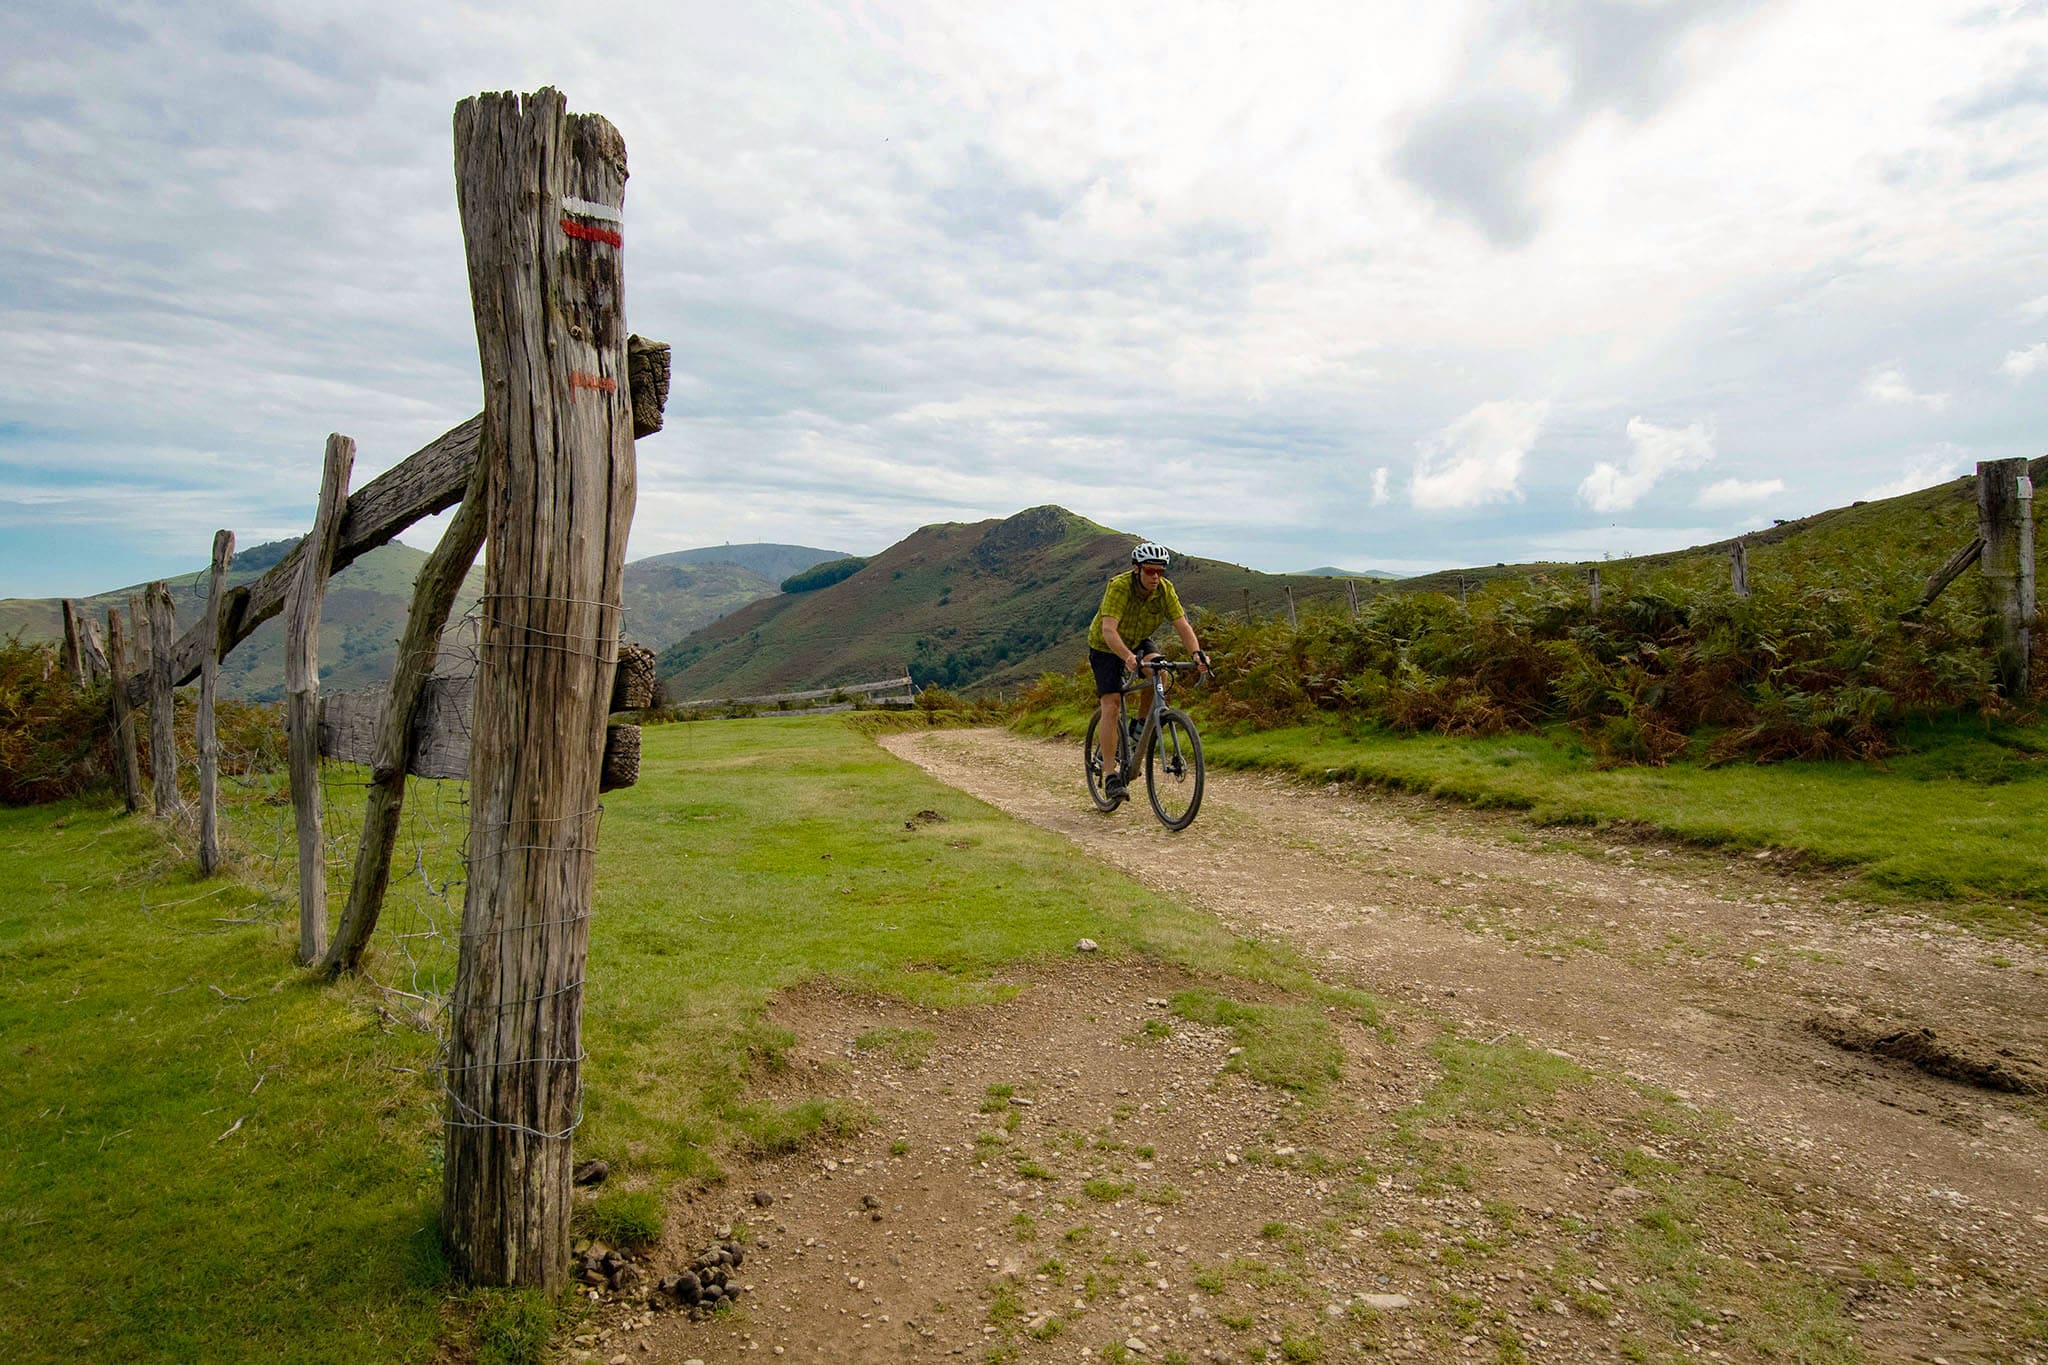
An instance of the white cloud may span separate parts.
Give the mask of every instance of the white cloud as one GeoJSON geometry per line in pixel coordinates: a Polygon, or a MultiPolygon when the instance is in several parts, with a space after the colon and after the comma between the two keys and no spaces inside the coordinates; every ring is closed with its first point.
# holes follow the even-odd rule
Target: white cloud
{"type": "Polygon", "coordinates": [[[1390,501],[1389,480],[1389,469],[1383,465],[1374,469],[1371,479],[1371,505],[1376,507],[1385,505],[1390,501]]]}
{"type": "Polygon", "coordinates": [[[2048,342],[2039,342],[2023,350],[2015,350],[2008,353],[2001,363],[2001,371],[2015,381],[2025,380],[2038,372],[2048,369],[2048,342]]]}
{"type": "Polygon", "coordinates": [[[1863,391],[1866,396],[1880,403],[1923,406],[1933,411],[1939,411],[1946,407],[1951,397],[1947,391],[1924,393],[1916,391],[1909,382],[1902,368],[1894,365],[1874,369],[1866,379],[1863,391]]]}
{"type": "Polygon", "coordinates": [[[1521,500],[1520,481],[1522,462],[1542,429],[1548,413],[1549,403],[1503,400],[1481,404],[1434,435],[1417,444],[1418,455],[1410,485],[1410,499],[1415,507],[1437,509],[1469,508],[1495,502],[1521,500]]]}
{"type": "Polygon", "coordinates": [[[1696,500],[1698,506],[1708,509],[1730,507],[1759,502],[1782,495],[1786,489],[1784,481],[1778,478],[1746,481],[1732,478],[1719,481],[1702,490],[1696,500]]]}
{"type": "Polygon", "coordinates": [[[1631,508],[1669,473],[1701,466],[1715,459],[1712,435],[1706,424],[1696,422],[1684,428],[1664,428],[1637,416],[1628,421],[1625,432],[1632,448],[1624,466],[1600,461],[1579,485],[1578,498],[1597,511],[1610,512],[1631,508]]]}
{"type": "Polygon", "coordinates": [[[1902,495],[1944,482],[1970,470],[1973,464],[1967,451],[1950,443],[1943,443],[1915,456],[1905,463],[1898,477],[1868,489],[1861,495],[1865,499],[1874,500],[1902,495]]]}
{"type": "Polygon", "coordinates": [[[2019,314],[2023,319],[2031,321],[2048,318],[2048,295],[2042,295],[2021,305],[2018,310],[2019,314]]]}

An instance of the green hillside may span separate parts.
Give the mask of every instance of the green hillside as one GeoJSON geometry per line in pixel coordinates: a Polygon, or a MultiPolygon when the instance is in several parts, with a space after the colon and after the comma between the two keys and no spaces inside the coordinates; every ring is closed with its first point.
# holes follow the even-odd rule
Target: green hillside
{"type": "Polygon", "coordinates": [[[748,543],[697,548],[648,557],[628,566],[629,574],[634,568],[682,564],[694,566],[721,564],[740,567],[774,583],[822,563],[848,557],[847,551],[772,543],[748,543]]]}
{"type": "MultiPolygon", "coordinates": [[[[909,671],[919,684],[996,689],[1028,682],[1043,672],[1071,670],[1085,656],[1085,633],[1108,577],[1125,569],[1135,536],[1099,526],[1059,507],[1043,505],[1002,520],[928,525],[871,560],[858,573],[825,589],[759,601],[708,626],[663,655],[660,667],[668,696],[681,699],[742,695],[875,680],[909,671]]],[[[1284,610],[1287,589],[1330,591],[1328,580],[1264,574],[1215,560],[1177,556],[1171,576],[1190,613],[1284,610]]]]}
{"type": "MultiPolygon", "coordinates": [[[[428,556],[423,552],[395,542],[366,553],[330,580],[322,609],[319,649],[321,687],[332,692],[380,685],[388,680],[411,600],[413,579],[428,556]]],[[[264,623],[221,662],[220,683],[223,695],[258,702],[279,699],[284,692],[285,622],[282,614],[264,623]]],[[[52,640],[62,637],[61,601],[57,599],[9,599],[0,603],[0,635],[52,640]]],[[[285,540],[255,546],[237,554],[227,577],[229,588],[256,579],[286,556],[298,542],[285,540]]],[[[168,579],[180,633],[204,611],[208,572],[204,569],[168,579]]],[[[130,596],[139,598],[145,585],[139,584],[77,599],[80,612],[98,622],[104,637],[107,608],[119,607],[127,617],[130,596]]],[[[451,620],[450,648],[460,648],[461,617],[472,610],[483,592],[483,570],[472,569],[451,620]]]]}
{"type": "Polygon", "coordinates": [[[778,592],[778,581],[735,562],[690,562],[670,554],[628,564],[623,573],[624,634],[658,653],[706,624],[749,603],[778,592]]]}

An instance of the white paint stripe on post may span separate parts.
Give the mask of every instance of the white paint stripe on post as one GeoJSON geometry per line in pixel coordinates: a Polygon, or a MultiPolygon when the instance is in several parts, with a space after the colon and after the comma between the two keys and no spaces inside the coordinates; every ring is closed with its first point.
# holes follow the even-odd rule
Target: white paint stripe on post
{"type": "Polygon", "coordinates": [[[564,196],[561,202],[565,210],[575,215],[623,224],[623,212],[618,208],[574,197],[564,196]]]}

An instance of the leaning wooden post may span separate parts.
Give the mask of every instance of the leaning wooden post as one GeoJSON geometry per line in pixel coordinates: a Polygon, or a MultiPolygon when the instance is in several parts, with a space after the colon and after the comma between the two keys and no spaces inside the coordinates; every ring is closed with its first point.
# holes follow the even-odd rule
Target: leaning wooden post
{"type": "Polygon", "coordinates": [[[61,606],[63,631],[62,660],[66,673],[72,682],[82,687],[87,681],[80,618],[74,599],[62,599],[61,606]]]}
{"type": "Polygon", "coordinates": [[[1347,578],[1346,583],[1351,617],[1356,618],[1359,613],[1357,582],[1356,578],[1347,578]]]}
{"type": "Polygon", "coordinates": [[[618,627],[623,553],[636,494],[622,292],[623,139],[602,117],[567,114],[561,93],[548,88],[527,96],[490,93],[461,102],[454,117],[458,189],[486,399],[482,458],[489,460],[487,584],[473,735],[468,879],[447,1049],[443,1228],[455,1272],[470,1282],[561,1288],[570,1258],[571,1147],[581,1105],[581,1011],[598,817],[598,787],[618,627]]]}
{"type": "Polygon", "coordinates": [[[322,958],[327,940],[325,856],[319,769],[318,633],[325,590],[355,454],[354,440],[331,433],[325,449],[322,481],[315,521],[304,546],[298,577],[287,604],[286,715],[290,772],[298,850],[300,931],[297,961],[308,966],[322,958]]]}
{"type": "Polygon", "coordinates": [[[2031,490],[2025,458],[1978,462],[1977,468],[1978,528],[1983,547],[1980,561],[1992,624],[1993,663],[1996,680],[2008,698],[2024,697],[2028,687],[2032,602],[2023,598],[2023,570],[2021,512],[2031,513],[2031,490]],[[2021,483],[2028,482],[2026,501],[2021,498],[2021,483]]]}
{"type": "Polygon", "coordinates": [[[1286,598],[1288,623],[1291,629],[1298,628],[1295,600],[1291,584],[1284,587],[1286,598]]]}
{"type": "Polygon", "coordinates": [[[1747,598],[1750,594],[1746,548],[1746,539],[1739,537],[1733,542],[1730,550],[1731,564],[1731,584],[1734,595],[1739,598],[1747,598]]]}
{"type": "Polygon", "coordinates": [[[115,764],[121,780],[125,809],[132,814],[142,809],[142,792],[134,717],[126,689],[120,682],[127,676],[128,660],[121,613],[116,607],[108,610],[108,642],[111,669],[115,685],[110,688],[115,750],[115,764]]]}
{"type": "MultiPolygon", "coordinates": [[[[219,655],[217,645],[206,653],[202,661],[196,728],[200,805],[198,865],[202,876],[211,876],[220,866],[217,801],[219,753],[215,711],[219,655]]],[[[235,535],[226,529],[217,531],[213,544],[208,594],[203,621],[207,637],[217,641],[225,576],[233,555],[235,535]]]]}
{"type": "Polygon", "coordinates": [[[455,600],[485,538],[488,460],[477,460],[461,504],[415,579],[414,596],[399,645],[394,674],[378,723],[375,755],[348,899],[331,944],[318,967],[328,977],[356,970],[378,919],[389,882],[391,857],[403,808],[406,774],[412,757],[414,716],[438,655],[441,637],[455,600]]]}
{"type": "MultiPolygon", "coordinates": [[[[150,659],[151,758],[154,812],[160,818],[175,818],[183,809],[178,787],[174,692],[167,650],[153,648],[150,659]]],[[[152,642],[175,638],[175,607],[165,581],[153,581],[146,588],[147,613],[152,642]]]]}
{"type": "Polygon", "coordinates": [[[1589,593],[1589,609],[1592,616],[1597,617],[1601,611],[1602,579],[1601,570],[1597,565],[1589,569],[1588,579],[1589,593]]]}
{"type": "Polygon", "coordinates": [[[80,620],[86,683],[96,683],[100,678],[114,676],[98,631],[98,626],[92,618],[86,616],[80,620]]]}

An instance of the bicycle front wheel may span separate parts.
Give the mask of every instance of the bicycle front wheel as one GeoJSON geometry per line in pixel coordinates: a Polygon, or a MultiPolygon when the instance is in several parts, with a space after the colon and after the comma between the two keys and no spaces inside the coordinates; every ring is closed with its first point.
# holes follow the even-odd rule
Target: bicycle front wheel
{"type": "Polygon", "coordinates": [[[1204,765],[1200,739],[1191,719],[1185,713],[1169,708],[1160,715],[1156,732],[1146,754],[1146,779],[1149,798],[1157,818],[1170,830],[1183,830],[1194,820],[1201,804],[1204,781],[1204,765]]]}
{"type": "MultiPolygon", "coordinates": [[[[1084,770],[1086,783],[1091,799],[1099,810],[1106,812],[1113,811],[1121,804],[1121,799],[1109,796],[1105,783],[1105,775],[1098,740],[1100,712],[1090,720],[1084,741],[1084,770]]],[[[1124,743],[1119,743],[1120,754],[1124,747],[1124,743]]]]}

